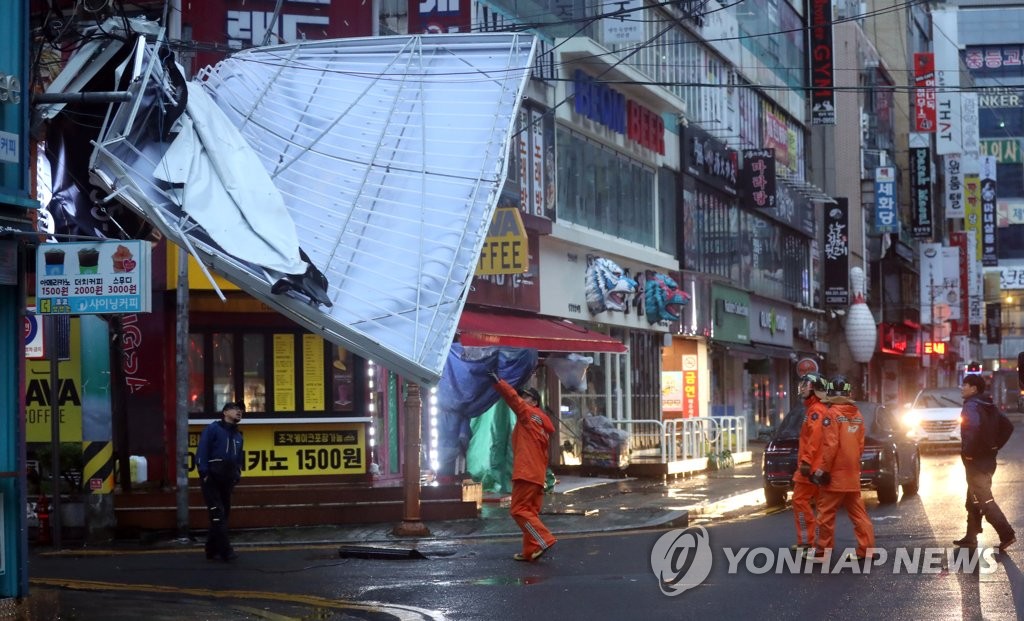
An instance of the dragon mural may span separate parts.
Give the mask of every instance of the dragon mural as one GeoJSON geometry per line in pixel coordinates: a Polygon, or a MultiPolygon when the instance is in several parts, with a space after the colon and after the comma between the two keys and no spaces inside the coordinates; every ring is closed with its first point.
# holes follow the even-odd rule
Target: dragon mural
{"type": "Polygon", "coordinates": [[[628,276],[620,266],[609,259],[602,257],[592,257],[589,262],[585,277],[585,290],[587,306],[590,313],[594,315],[607,310],[625,312],[628,307],[631,297],[637,292],[637,282],[628,276]]]}
{"type": "Polygon", "coordinates": [[[690,296],[680,288],[674,279],[664,273],[648,272],[646,276],[644,296],[646,317],[649,323],[654,324],[662,320],[673,321],[679,320],[682,307],[689,303],[690,296]]]}

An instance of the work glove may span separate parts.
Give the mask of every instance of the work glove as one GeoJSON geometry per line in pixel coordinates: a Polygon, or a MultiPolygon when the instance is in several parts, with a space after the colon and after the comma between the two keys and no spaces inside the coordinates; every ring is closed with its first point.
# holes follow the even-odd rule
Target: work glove
{"type": "Polygon", "coordinates": [[[811,474],[810,464],[802,461],[799,466],[799,471],[802,476],[810,478],[811,474]]]}
{"type": "Polygon", "coordinates": [[[492,383],[499,383],[500,381],[500,377],[494,372],[492,371],[487,373],[488,377],[494,382],[492,383]]]}
{"type": "Polygon", "coordinates": [[[819,468],[812,474],[810,478],[812,483],[821,486],[826,486],[830,484],[831,478],[831,474],[819,468]]]}

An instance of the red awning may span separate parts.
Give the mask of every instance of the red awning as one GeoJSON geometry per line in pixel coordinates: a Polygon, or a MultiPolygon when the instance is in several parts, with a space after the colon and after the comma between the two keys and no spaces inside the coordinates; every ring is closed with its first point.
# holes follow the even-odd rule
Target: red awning
{"type": "Polygon", "coordinates": [[[528,317],[515,315],[491,314],[468,310],[463,310],[458,327],[461,345],[479,347],[496,346],[528,348],[549,352],[593,352],[626,353],[626,348],[620,341],[602,333],[595,332],[566,320],[539,316],[528,317]]]}

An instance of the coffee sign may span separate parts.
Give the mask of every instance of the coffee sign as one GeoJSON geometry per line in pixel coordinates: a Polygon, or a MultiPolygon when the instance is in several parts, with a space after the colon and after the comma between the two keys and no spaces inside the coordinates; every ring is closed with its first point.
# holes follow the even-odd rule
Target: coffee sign
{"type": "Polygon", "coordinates": [[[139,240],[120,240],[103,242],[42,244],[37,248],[36,267],[37,314],[95,314],[151,312],[150,274],[151,248],[150,243],[139,240]]]}

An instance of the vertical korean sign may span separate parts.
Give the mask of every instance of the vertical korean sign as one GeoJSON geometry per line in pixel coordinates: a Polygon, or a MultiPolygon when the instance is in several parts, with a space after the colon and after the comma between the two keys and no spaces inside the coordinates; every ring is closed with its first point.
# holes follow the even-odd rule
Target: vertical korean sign
{"type": "Polygon", "coordinates": [[[962,144],[963,152],[967,154],[977,154],[980,148],[979,105],[978,93],[967,93],[965,92],[960,94],[961,103],[962,139],[962,144]]]}
{"type": "Polygon", "coordinates": [[[934,132],[936,125],[935,78],[935,65],[934,54],[929,52],[921,52],[913,54],[914,66],[915,92],[914,105],[914,132],[934,132]]]}
{"type": "Polygon", "coordinates": [[[912,236],[917,239],[927,239],[932,237],[933,233],[932,201],[931,197],[932,177],[930,148],[911,148],[910,152],[910,162],[912,222],[912,236]]]}
{"type": "Polygon", "coordinates": [[[920,318],[922,324],[938,323],[933,317],[933,310],[937,299],[942,288],[943,277],[942,273],[941,244],[937,243],[921,243],[920,248],[920,318]]]}
{"type": "Polygon", "coordinates": [[[996,215],[997,197],[997,189],[996,158],[992,156],[984,156],[979,158],[981,166],[980,183],[981,203],[981,235],[982,247],[981,257],[983,266],[998,266],[996,215]]]}
{"type": "Polygon", "coordinates": [[[774,208],[776,204],[776,192],[777,188],[776,167],[774,149],[751,149],[742,151],[743,161],[741,184],[741,189],[751,205],[756,208],[774,208]]]}
{"type": "Polygon", "coordinates": [[[896,192],[896,185],[895,180],[896,172],[895,167],[878,167],[875,171],[875,223],[877,232],[881,234],[887,233],[898,234],[900,225],[897,213],[896,192]]]}
{"type": "Polygon", "coordinates": [[[963,190],[964,202],[964,228],[976,242],[975,258],[981,259],[981,186],[979,174],[974,174],[964,174],[963,190]]]}
{"type": "Polygon", "coordinates": [[[682,358],[682,395],[683,393],[682,406],[683,416],[688,418],[701,416],[699,404],[699,386],[698,357],[695,355],[683,355],[682,358]]]}
{"type": "Polygon", "coordinates": [[[837,204],[825,207],[824,272],[824,300],[826,305],[833,306],[847,306],[849,302],[848,271],[849,249],[848,214],[848,200],[844,197],[836,197],[837,204]]]}
{"type": "Polygon", "coordinates": [[[961,157],[958,153],[942,156],[944,171],[944,186],[945,218],[965,218],[964,182],[961,157]]]}
{"type": "Polygon", "coordinates": [[[971,286],[970,272],[972,264],[971,258],[968,254],[968,234],[963,231],[950,232],[950,245],[957,250],[960,271],[958,281],[958,288],[961,293],[960,298],[960,317],[953,323],[953,333],[958,334],[967,334],[970,314],[971,286]]]}
{"type": "Polygon", "coordinates": [[[832,0],[811,0],[810,51],[811,80],[813,85],[812,96],[812,125],[832,125],[836,123],[835,115],[833,54],[832,0]]]}
{"type": "Polygon", "coordinates": [[[943,155],[954,153],[962,153],[961,106],[959,77],[960,69],[960,59],[958,47],[957,10],[934,10],[932,14],[936,96],[936,154],[943,155]]]}

